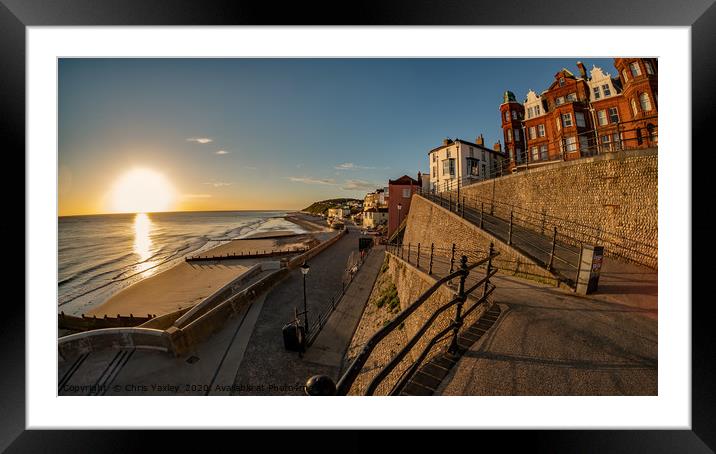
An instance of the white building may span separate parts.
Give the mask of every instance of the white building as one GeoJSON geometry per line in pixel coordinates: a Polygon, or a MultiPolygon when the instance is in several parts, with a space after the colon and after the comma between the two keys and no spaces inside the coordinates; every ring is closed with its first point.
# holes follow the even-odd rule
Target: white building
{"type": "Polygon", "coordinates": [[[328,209],[328,217],[334,217],[332,218],[342,219],[346,218],[350,216],[350,209],[346,208],[332,208],[328,209]]]}
{"type": "Polygon", "coordinates": [[[430,167],[430,189],[437,192],[457,188],[458,180],[463,185],[493,177],[497,169],[501,167],[504,156],[501,152],[485,147],[482,135],[476,139],[476,143],[469,142],[461,139],[444,139],[442,145],[433,149],[428,152],[430,167]]]}
{"type": "Polygon", "coordinates": [[[371,208],[363,211],[363,226],[367,228],[374,228],[382,224],[387,223],[388,219],[388,208],[371,208]]]}

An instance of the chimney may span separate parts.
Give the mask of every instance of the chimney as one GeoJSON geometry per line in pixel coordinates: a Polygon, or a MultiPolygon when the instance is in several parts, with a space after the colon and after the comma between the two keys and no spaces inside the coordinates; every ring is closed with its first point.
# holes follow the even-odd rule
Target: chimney
{"type": "Polygon", "coordinates": [[[585,80],[587,80],[586,70],[584,65],[581,61],[577,61],[577,66],[579,70],[580,76],[585,80]]]}
{"type": "Polygon", "coordinates": [[[442,142],[442,145],[445,146],[450,144],[451,143],[452,143],[451,139],[447,138],[444,138],[442,142]]]}
{"type": "Polygon", "coordinates": [[[422,182],[422,175],[420,171],[418,171],[417,178],[418,183],[421,184],[422,182]]]}
{"type": "Polygon", "coordinates": [[[484,139],[482,134],[480,134],[480,136],[476,138],[476,140],[475,142],[477,145],[484,146],[484,139]]]}
{"type": "Polygon", "coordinates": [[[496,151],[501,153],[502,151],[501,147],[501,143],[498,141],[493,145],[493,149],[496,151]]]}

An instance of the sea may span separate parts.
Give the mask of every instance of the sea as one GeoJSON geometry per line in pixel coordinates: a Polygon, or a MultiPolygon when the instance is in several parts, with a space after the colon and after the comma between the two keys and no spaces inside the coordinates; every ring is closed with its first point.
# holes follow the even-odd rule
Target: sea
{"type": "Polygon", "coordinates": [[[73,315],[79,315],[107,301],[112,295],[133,284],[163,271],[183,261],[184,257],[208,250],[225,242],[257,233],[286,230],[304,233],[302,228],[282,218],[288,213],[284,211],[223,211],[219,212],[188,212],[120,214],[58,217],[58,312],[73,315]]]}

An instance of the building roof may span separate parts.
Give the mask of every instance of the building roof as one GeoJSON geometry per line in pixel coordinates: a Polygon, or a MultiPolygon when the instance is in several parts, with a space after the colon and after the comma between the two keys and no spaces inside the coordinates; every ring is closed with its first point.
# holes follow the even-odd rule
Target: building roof
{"type": "Polygon", "coordinates": [[[389,180],[389,185],[419,185],[418,181],[406,175],[403,175],[403,176],[395,180],[389,180]]]}
{"type": "Polygon", "coordinates": [[[458,142],[471,146],[500,155],[501,156],[505,156],[500,152],[495,150],[475,143],[460,139],[456,139],[448,145],[442,145],[432,149],[428,153],[428,155],[433,152],[449,146],[451,146],[458,142]]]}

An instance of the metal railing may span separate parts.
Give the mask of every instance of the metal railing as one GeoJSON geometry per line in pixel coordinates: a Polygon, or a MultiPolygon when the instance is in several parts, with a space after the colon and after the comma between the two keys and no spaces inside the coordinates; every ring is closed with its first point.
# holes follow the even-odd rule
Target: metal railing
{"type": "Polygon", "coordinates": [[[487,212],[484,203],[472,204],[467,196],[462,196],[459,202],[452,197],[452,193],[423,194],[426,199],[456,213],[459,216],[505,242],[561,278],[560,280],[572,287],[576,285],[581,245],[577,246],[571,241],[565,241],[564,237],[560,237],[556,226],[552,226],[547,236],[544,229],[541,233],[532,229],[533,226],[525,223],[518,223],[513,210],[504,219],[495,214],[494,206],[487,212]]]}
{"type": "MultiPolygon", "coordinates": [[[[405,358],[409,352],[422,340],[430,328],[434,326],[440,315],[455,306],[455,316],[446,327],[441,329],[429,339],[415,360],[403,371],[389,390],[388,395],[399,394],[425,361],[431,351],[442,341],[450,339],[450,345],[446,351],[457,353],[459,349],[458,336],[466,318],[487,301],[496,287],[489,280],[498,270],[492,266],[493,259],[499,255],[492,246],[484,257],[468,265],[468,256],[462,255],[458,269],[441,278],[398,315],[374,334],[369,339],[336,384],[327,376],[314,376],[309,379],[306,390],[309,395],[347,395],[377,346],[390,334],[394,332],[431,297],[434,293],[454,279],[459,278],[459,284],[455,297],[432,312],[398,353],[386,364],[380,368],[367,385],[364,395],[373,395],[378,388],[405,358]],[[485,276],[466,289],[466,281],[472,270],[486,264],[485,276]],[[463,306],[471,293],[480,287],[484,289],[482,294],[470,307],[463,311],[463,306]]],[[[394,249],[386,251],[395,255],[394,249]]]]}
{"type": "Polygon", "coordinates": [[[329,318],[336,308],[345,294],[348,288],[365,262],[372,247],[360,255],[358,261],[353,265],[349,265],[347,271],[348,280],[341,280],[341,289],[331,297],[329,306],[318,316],[316,320],[307,331],[306,336],[306,346],[310,347],[317,337],[320,332],[327,322],[329,318]]]}

